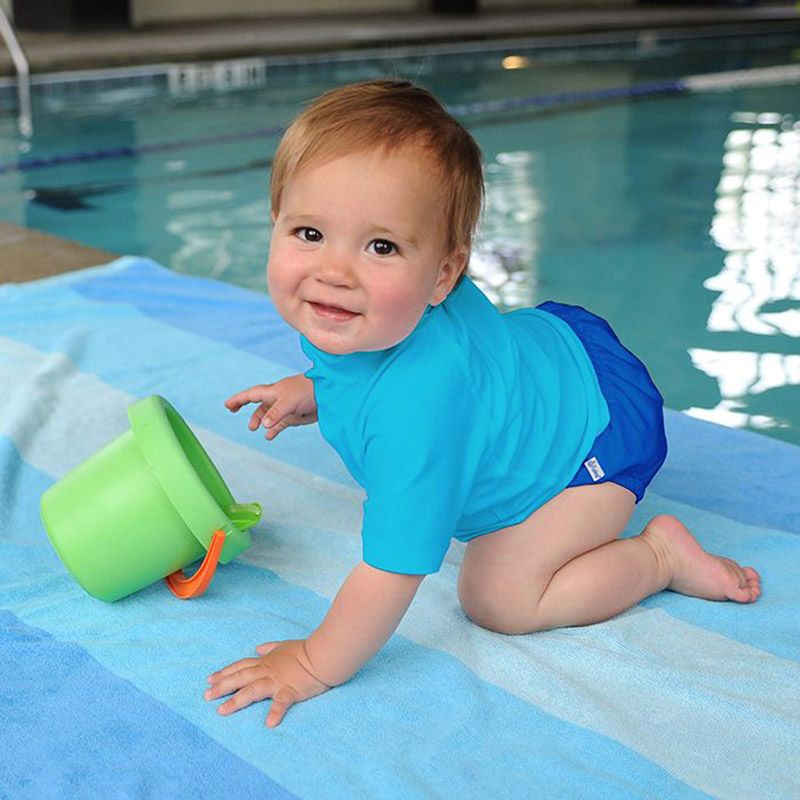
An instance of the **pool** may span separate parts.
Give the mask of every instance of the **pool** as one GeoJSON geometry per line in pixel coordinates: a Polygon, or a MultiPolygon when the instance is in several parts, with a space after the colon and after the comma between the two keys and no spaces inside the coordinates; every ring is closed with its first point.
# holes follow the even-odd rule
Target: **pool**
{"type": "Polygon", "coordinates": [[[796,82],[726,88],[677,90],[671,82],[684,76],[795,65],[800,61],[796,37],[777,31],[745,37],[643,36],[617,40],[590,36],[579,42],[532,41],[253,60],[210,65],[169,66],[43,80],[33,87],[34,137],[26,142],[17,132],[9,86],[0,91],[0,218],[116,252],[147,255],[178,271],[204,275],[265,291],[263,271],[269,241],[268,168],[281,128],[309,98],[334,85],[377,76],[406,77],[427,85],[458,113],[480,142],[486,161],[487,205],[470,270],[499,307],[512,308],[551,299],[584,305],[609,319],[627,344],[645,360],[671,409],[800,444],[800,95],[796,82]]]}

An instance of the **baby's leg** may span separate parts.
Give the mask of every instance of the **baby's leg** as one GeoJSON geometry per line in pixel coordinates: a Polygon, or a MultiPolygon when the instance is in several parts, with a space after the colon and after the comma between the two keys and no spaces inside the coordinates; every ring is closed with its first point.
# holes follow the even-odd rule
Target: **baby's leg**
{"type": "Polygon", "coordinates": [[[653,518],[638,537],[618,539],[632,512],[635,500],[631,492],[613,483],[568,488],[519,524],[472,540],[466,550],[459,579],[459,597],[468,616],[482,626],[505,633],[522,633],[562,626],[582,625],[609,619],[656,592],[667,588],[693,596],[751,602],[761,594],[756,572],[705,552],[678,519],[664,515],[653,518]]]}

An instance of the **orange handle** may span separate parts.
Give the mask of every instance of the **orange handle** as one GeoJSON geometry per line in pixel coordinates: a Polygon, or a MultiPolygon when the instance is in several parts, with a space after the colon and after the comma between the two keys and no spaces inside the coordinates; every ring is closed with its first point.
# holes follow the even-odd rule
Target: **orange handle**
{"type": "Polygon", "coordinates": [[[203,561],[195,573],[191,577],[186,577],[181,569],[164,578],[166,583],[174,595],[181,599],[188,599],[202,595],[208,587],[214,575],[226,537],[223,531],[217,530],[213,535],[209,548],[203,561]]]}

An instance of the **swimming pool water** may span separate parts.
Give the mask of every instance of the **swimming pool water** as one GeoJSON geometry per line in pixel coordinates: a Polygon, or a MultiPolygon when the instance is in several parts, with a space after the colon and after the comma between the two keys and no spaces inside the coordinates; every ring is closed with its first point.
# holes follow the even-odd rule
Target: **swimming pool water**
{"type": "MultiPolygon", "coordinates": [[[[486,161],[487,204],[471,270],[499,307],[511,308],[552,299],[584,305],[609,319],[625,343],[646,361],[669,406],[726,425],[749,428],[800,444],[800,95],[795,84],[585,102],[463,116],[481,145],[486,161]]],[[[291,119],[304,102],[333,85],[385,75],[419,80],[452,105],[633,85],[692,74],[793,63],[800,58],[791,36],[765,34],[747,39],[656,39],[566,47],[509,42],[461,52],[445,48],[301,59],[292,64],[250,65],[244,81],[234,67],[185,70],[164,76],[90,84],[48,83],[34,88],[34,139],[23,143],[7,110],[0,118],[0,162],[117,147],[175,146],[124,158],[108,158],[0,173],[0,218],[118,252],[147,255],[176,270],[213,277],[265,291],[263,270],[269,241],[268,164],[278,139],[275,133],[201,145],[201,138],[276,128],[291,119]]]]}

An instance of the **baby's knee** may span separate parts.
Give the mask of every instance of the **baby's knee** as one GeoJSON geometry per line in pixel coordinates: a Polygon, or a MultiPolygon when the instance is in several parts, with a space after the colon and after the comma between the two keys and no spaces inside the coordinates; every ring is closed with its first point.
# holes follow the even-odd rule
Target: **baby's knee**
{"type": "Polygon", "coordinates": [[[469,593],[459,587],[459,599],[462,609],[467,617],[474,623],[481,627],[494,632],[509,635],[517,635],[531,633],[541,629],[537,624],[535,611],[528,609],[522,608],[520,603],[511,599],[493,596],[488,593],[469,593]]]}

